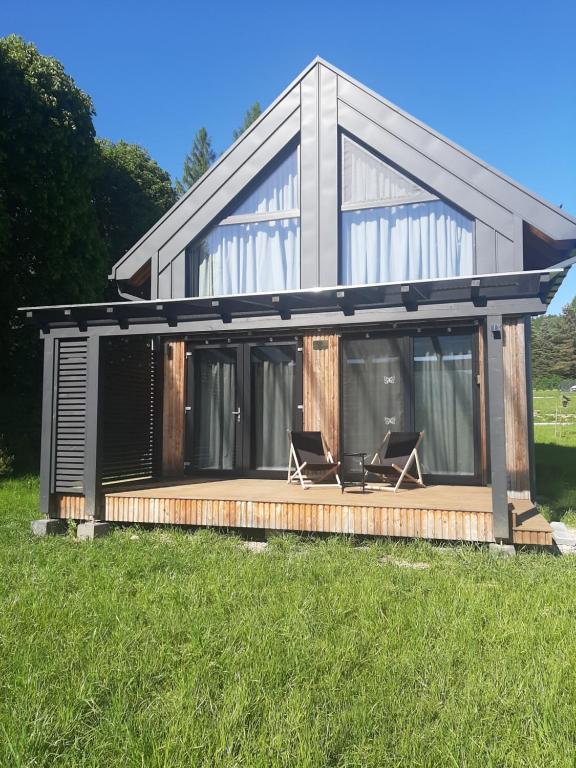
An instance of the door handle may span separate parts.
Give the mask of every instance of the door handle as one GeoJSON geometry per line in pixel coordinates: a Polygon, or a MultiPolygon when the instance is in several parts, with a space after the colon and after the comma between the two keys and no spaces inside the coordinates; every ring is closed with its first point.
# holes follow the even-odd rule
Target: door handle
{"type": "Polygon", "coordinates": [[[232,415],[236,416],[236,420],[239,424],[241,420],[241,410],[239,406],[238,409],[236,411],[232,411],[232,415]]]}

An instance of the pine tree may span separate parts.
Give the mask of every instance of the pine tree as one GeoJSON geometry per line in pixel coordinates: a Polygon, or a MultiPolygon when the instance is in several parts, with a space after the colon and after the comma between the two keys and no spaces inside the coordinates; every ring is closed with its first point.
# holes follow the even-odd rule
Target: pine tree
{"type": "Polygon", "coordinates": [[[208,169],[215,160],[216,155],[212,147],[212,142],[205,127],[201,127],[196,134],[194,138],[191,150],[186,156],[184,163],[182,180],[177,180],[175,185],[178,194],[181,195],[198,181],[208,169]]]}
{"type": "Polygon", "coordinates": [[[233,131],[233,141],[237,140],[257,118],[261,115],[262,111],[259,101],[256,101],[246,112],[241,126],[233,131]]]}

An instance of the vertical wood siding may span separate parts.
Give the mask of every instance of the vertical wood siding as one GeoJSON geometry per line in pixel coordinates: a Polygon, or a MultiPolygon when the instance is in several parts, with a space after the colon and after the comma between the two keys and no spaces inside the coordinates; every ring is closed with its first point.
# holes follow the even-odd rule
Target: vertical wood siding
{"type": "Polygon", "coordinates": [[[510,498],[530,498],[529,443],[529,428],[527,406],[525,336],[524,318],[510,318],[503,321],[504,345],[504,386],[506,437],[506,460],[508,476],[508,490],[510,498]]]}
{"type": "Polygon", "coordinates": [[[185,426],[184,428],[185,388],[185,341],[171,341],[164,344],[163,359],[164,369],[163,390],[162,451],[162,475],[167,476],[175,476],[183,473],[185,426]]]}
{"type": "Polygon", "coordinates": [[[304,430],[321,430],[334,457],[337,457],[339,450],[339,337],[336,333],[324,332],[320,334],[314,333],[305,334],[303,342],[303,411],[304,430]]]}

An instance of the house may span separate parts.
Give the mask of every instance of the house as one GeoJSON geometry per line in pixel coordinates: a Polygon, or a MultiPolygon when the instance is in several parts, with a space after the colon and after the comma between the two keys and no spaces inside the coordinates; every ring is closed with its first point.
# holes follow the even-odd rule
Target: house
{"type": "Polygon", "coordinates": [[[534,510],[534,473],[530,368],[530,317],[544,312],[576,254],[576,220],[492,168],[321,59],[316,59],[178,202],[112,267],[122,302],[25,308],[28,318],[39,326],[44,344],[44,372],[40,510],[47,518],[242,527],[541,544],[551,544],[550,526],[534,510]],[[428,487],[389,494],[287,486],[288,428],[320,429],[336,456],[352,451],[373,452],[388,430],[425,430],[421,456],[428,487]]]}

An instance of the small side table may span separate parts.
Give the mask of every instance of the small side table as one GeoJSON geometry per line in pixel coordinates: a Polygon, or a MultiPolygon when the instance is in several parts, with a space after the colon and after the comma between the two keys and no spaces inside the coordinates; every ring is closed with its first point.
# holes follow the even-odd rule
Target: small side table
{"type": "Polygon", "coordinates": [[[366,479],[365,462],[366,452],[343,452],[343,458],[352,457],[358,458],[360,460],[361,480],[355,481],[346,481],[344,478],[344,471],[342,472],[341,485],[341,491],[343,494],[346,487],[353,487],[355,486],[362,487],[362,493],[365,493],[366,479]]]}

